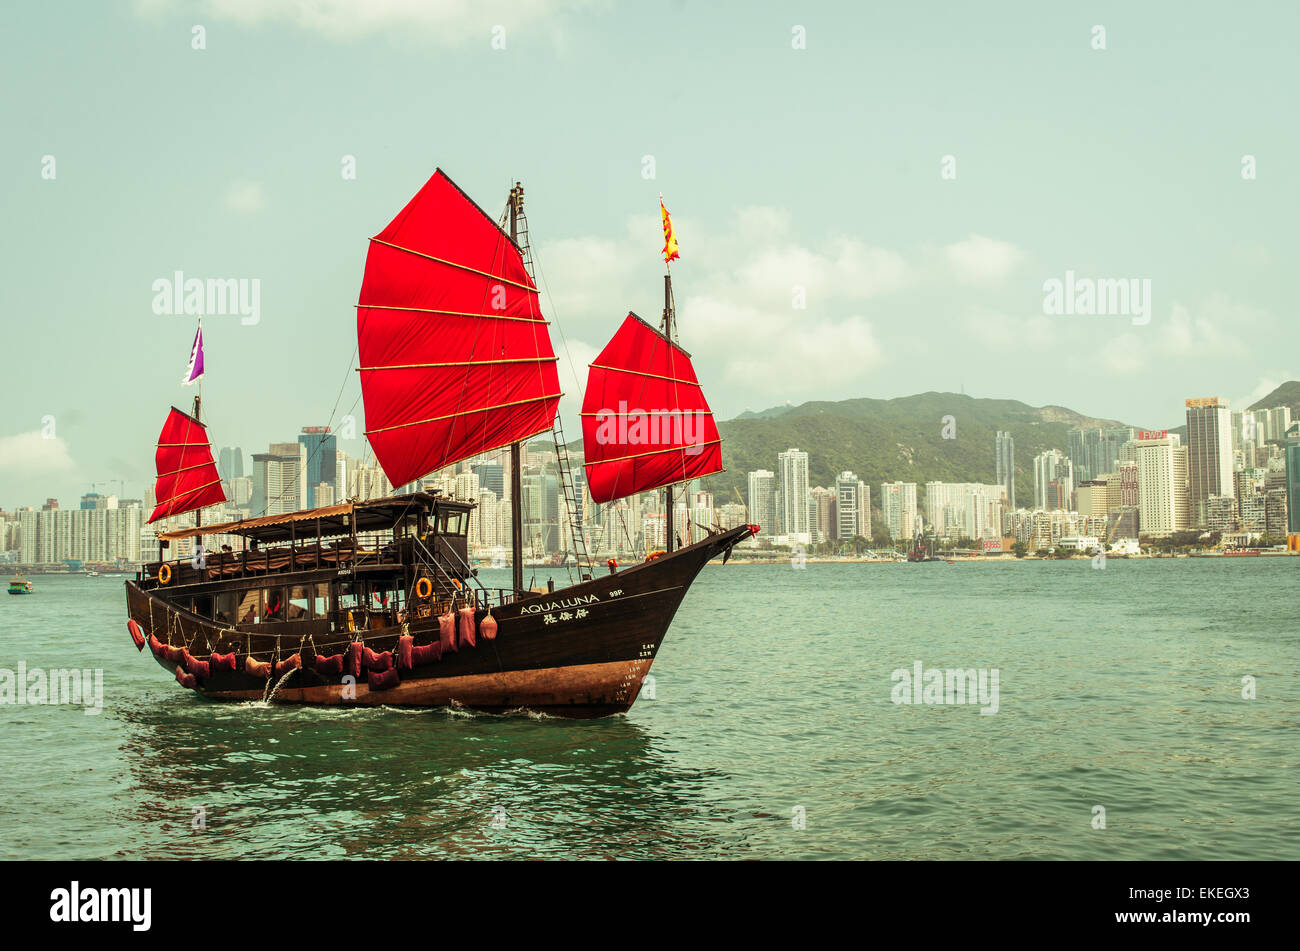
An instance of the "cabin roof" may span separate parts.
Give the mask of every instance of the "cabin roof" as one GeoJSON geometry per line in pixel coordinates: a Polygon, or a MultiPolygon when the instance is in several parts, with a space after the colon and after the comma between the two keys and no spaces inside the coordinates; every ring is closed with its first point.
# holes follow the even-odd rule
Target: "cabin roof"
{"type": "Polygon", "coordinates": [[[239,535],[264,541],[283,541],[298,533],[296,527],[306,522],[306,536],[316,536],[319,523],[319,537],[352,534],[354,516],[357,533],[390,530],[413,511],[433,509],[435,505],[469,509],[473,503],[441,497],[435,493],[417,492],[383,499],[349,502],[336,505],[157,533],[159,539],[168,540],[223,534],[239,535]]]}

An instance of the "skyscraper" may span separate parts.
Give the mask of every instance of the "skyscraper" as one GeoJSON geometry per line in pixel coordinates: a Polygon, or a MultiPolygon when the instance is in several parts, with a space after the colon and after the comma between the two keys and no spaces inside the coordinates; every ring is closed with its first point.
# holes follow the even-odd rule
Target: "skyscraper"
{"type": "Polygon", "coordinates": [[[305,449],[306,478],[308,483],[306,507],[313,508],[318,506],[316,487],[321,483],[326,483],[334,487],[336,496],[340,494],[342,487],[336,485],[337,479],[337,441],[328,426],[312,426],[302,428],[298,441],[305,449]]]}
{"type": "Polygon", "coordinates": [[[791,542],[807,544],[811,542],[809,513],[808,454],[796,448],[792,448],[778,455],[778,465],[779,481],[777,489],[779,498],[779,512],[782,522],[780,534],[788,536],[791,542]]]}
{"type": "Polygon", "coordinates": [[[1208,524],[1208,504],[1211,496],[1233,496],[1231,426],[1231,415],[1227,402],[1215,397],[1186,399],[1189,517],[1193,526],[1202,528],[1208,524]]]}
{"type": "Polygon", "coordinates": [[[1010,432],[998,431],[995,437],[995,467],[996,471],[995,480],[1003,489],[1008,510],[1012,511],[1016,509],[1014,458],[1014,440],[1010,432]]]}
{"type": "Polygon", "coordinates": [[[232,479],[246,476],[244,465],[244,453],[240,447],[224,447],[218,450],[217,459],[217,465],[219,478],[228,484],[232,479]]]}
{"type": "Polygon", "coordinates": [[[1060,509],[1066,510],[1070,509],[1070,499],[1074,486],[1074,476],[1072,462],[1067,456],[1058,450],[1053,449],[1041,453],[1034,458],[1035,509],[1049,511],[1060,509]]]}
{"type": "Polygon", "coordinates": [[[769,536],[779,534],[779,528],[776,524],[776,481],[773,471],[760,469],[748,473],[748,496],[749,516],[753,523],[760,526],[760,533],[769,536]]]}
{"type": "Polygon", "coordinates": [[[870,541],[871,536],[870,517],[870,499],[869,486],[858,478],[854,472],[844,471],[839,474],[835,483],[836,507],[836,539],[847,540],[858,535],[870,541]]]}
{"type": "Polygon", "coordinates": [[[1158,537],[1166,536],[1188,528],[1188,450],[1180,444],[1179,436],[1149,433],[1150,438],[1139,438],[1136,443],[1140,529],[1143,534],[1158,537]]]}
{"type": "Polygon", "coordinates": [[[505,466],[499,462],[484,462],[472,466],[471,471],[478,476],[480,485],[484,488],[491,490],[498,499],[505,497],[505,466]]]}
{"type": "Polygon", "coordinates": [[[1292,533],[1300,532],[1300,423],[1293,423],[1287,431],[1284,446],[1288,531],[1292,533]]]}
{"type": "Polygon", "coordinates": [[[1104,474],[1115,471],[1115,465],[1122,457],[1122,447],[1137,434],[1131,427],[1113,427],[1109,428],[1077,429],[1071,430],[1068,435],[1068,454],[1072,467],[1074,484],[1095,480],[1104,474]]]}
{"type": "Polygon", "coordinates": [[[281,443],[270,445],[268,453],[253,454],[253,485],[252,512],[253,516],[283,514],[307,507],[306,448],[303,443],[281,443]]]}
{"type": "Polygon", "coordinates": [[[895,540],[910,540],[915,536],[917,505],[916,484],[897,481],[893,483],[881,483],[881,499],[882,519],[891,538],[895,540]]]}

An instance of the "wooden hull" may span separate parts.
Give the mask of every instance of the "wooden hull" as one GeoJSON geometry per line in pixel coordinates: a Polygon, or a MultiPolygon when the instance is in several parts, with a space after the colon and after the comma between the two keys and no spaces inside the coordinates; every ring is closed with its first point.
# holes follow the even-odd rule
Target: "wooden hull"
{"type": "MultiPolygon", "coordinates": [[[[172,606],[155,592],[126,582],[129,615],[145,634],[206,659],[211,651],[239,653],[240,669],[215,672],[194,689],[206,698],[221,701],[256,701],[271,698],[276,702],[324,705],[457,706],[494,713],[525,708],[566,717],[598,717],[627,711],[634,702],[683,596],[707,561],[749,536],[744,527],[719,534],[666,556],[551,593],[536,594],[491,611],[499,626],[495,640],[478,639],[476,645],[445,654],[440,661],[400,671],[400,683],[387,689],[370,690],[364,670],[359,678],[323,675],[314,670],[314,656],[340,653],[357,637],[375,652],[396,650],[400,634],[410,633],[418,646],[439,640],[438,620],[435,616],[396,627],[319,637],[304,647],[296,638],[258,633],[257,625],[220,625],[172,606]],[[265,659],[278,649],[281,657],[298,652],[306,663],[278,683],[246,673],[241,660],[251,651],[265,659]]],[[[177,665],[157,656],[159,664],[174,673],[177,665]]],[[[475,625],[487,614],[479,610],[475,625]]]]}

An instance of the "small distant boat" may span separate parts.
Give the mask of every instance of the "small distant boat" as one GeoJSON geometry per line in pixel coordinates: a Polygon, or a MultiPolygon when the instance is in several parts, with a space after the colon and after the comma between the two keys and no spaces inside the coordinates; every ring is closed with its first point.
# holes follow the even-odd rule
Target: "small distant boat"
{"type": "Polygon", "coordinates": [[[100,571],[89,569],[84,572],[87,577],[100,577],[100,571]]]}
{"type": "Polygon", "coordinates": [[[20,574],[18,577],[11,580],[9,584],[8,591],[9,595],[28,595],[33,593],[32,584],[20,574]]]}

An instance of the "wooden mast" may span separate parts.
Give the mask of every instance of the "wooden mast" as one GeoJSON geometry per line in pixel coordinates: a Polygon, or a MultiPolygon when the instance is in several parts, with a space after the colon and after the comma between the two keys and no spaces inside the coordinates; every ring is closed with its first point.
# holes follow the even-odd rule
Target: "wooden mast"
{"type": "MultiPolygon", "coordinates": [[[[512,587],[517,597],[523,590],[523,521],[522,514],[521,443],[517,440],[510,445],[511,524],[512,556],[512,587]]],[[[511,241],[517,243],[517,220],[523,193],[521,183],[517,182],[510,192],[509,203],[509,224],[511,241]]]]}
{"type": "MultiPolygon", "coordinates": [[[[196,421],[201,422],[201,392],[195,395],[193,403],[193,416],[196,421]]],[[[195,508],[195,528],[201,528],[201,508],[195,508]]],[[[202,546],[202,536],[198,535],[195,540],[196,550],[202,546]]]]}
{"type": "MultiPolygon", "coordinates": [[[[664,335],[670,342],[673,338],[673,326],[675,317],[672,296],[670,269],[667,269],[664,280],[664,306],[662,322],[662,330],[664,335]]],[[[675,550],[675,527],[674,494],[673,484],[669,484],[666,488],[666,552],[670,554],[675,550]]]]}

